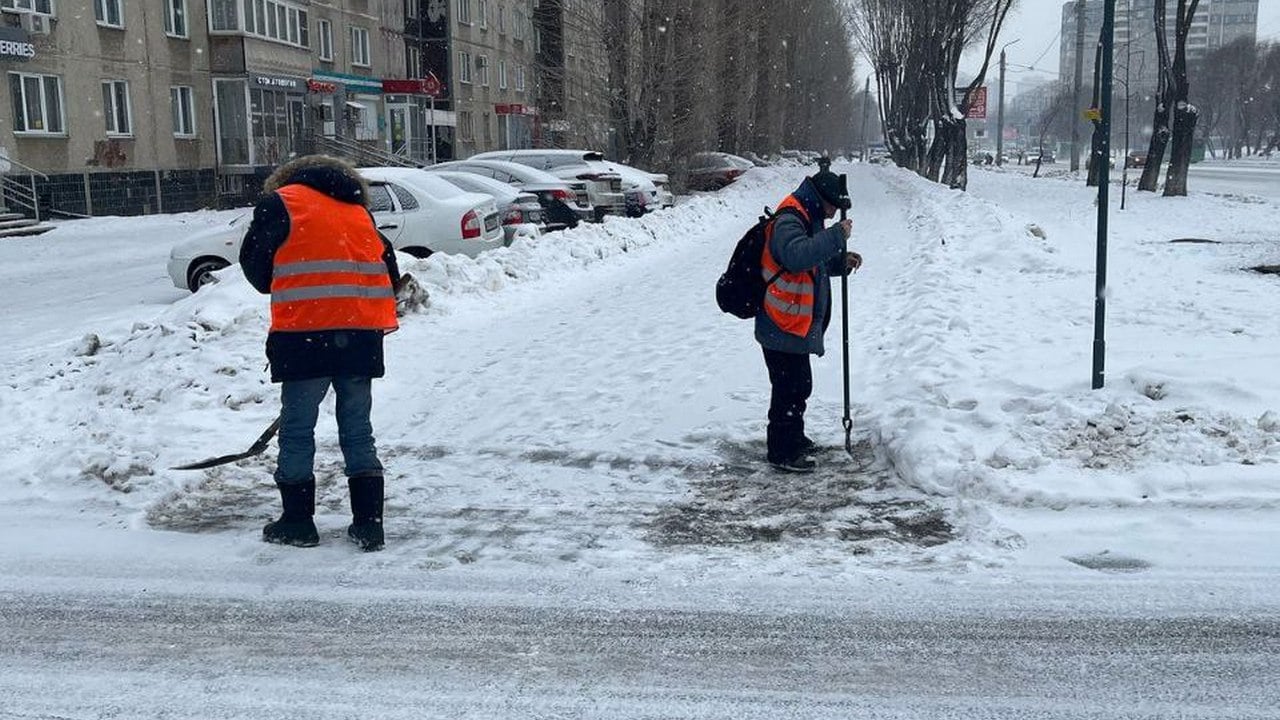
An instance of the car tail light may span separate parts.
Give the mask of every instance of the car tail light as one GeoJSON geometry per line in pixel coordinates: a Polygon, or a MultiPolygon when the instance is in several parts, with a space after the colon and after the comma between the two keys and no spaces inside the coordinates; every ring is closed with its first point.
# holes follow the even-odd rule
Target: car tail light
{"type": "Polygon", "coordinates": [[[519,224],[523,222],[523,213],[521,209],[517,207],[510,207],[503,215],[502,223],[505,225],[515,224],[519,224]]]}
{"type": "Polygon", "coordinates": [[[461,223],[462,239],[472,239],[480,237],[482,233],[480,221],[479,217],[475,210],[470,210],[463,217],[461,223]]]}
{"type": "Polygon", "coordinates": [[[726,176],[728,179],[732,179],[736,178],[744,173],[744,171],[739,169],[731,169],[727,171],[726,176]]]}
{"type": "Polygon", "coordinates": [[[566,202],[572,202],[577,197],[571,191],[560,189],[551,190],[551,196],[556,199],[566,202]]]}

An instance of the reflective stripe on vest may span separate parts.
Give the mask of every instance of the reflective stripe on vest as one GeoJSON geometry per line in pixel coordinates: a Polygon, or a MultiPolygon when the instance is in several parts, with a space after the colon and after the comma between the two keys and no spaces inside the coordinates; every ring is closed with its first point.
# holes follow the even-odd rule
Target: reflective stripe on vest
{"type": "Polygon", "coordinates": [[[387,267],[383,259],[384,246],[364,206],[341,202],[308,186],[294,184],[277,190],[289,215],[290,233],[275,254],[271,289],[272,331],[301,332],[336,330],[381,330],[389,332],[396,329],[395,297],[387,267]]]}
{"type": "Polygon", "coordinates": [[[783,271],[772,255],[771,244],[777,214],[787,210],[796,210],[807,225],[809,221],[809,215],[799,200],[793,195],[787,197],[776,209],[774,222],[770,222],[766,230],[766,240],[761,262],[763,279],[767,282],[773,280],[766,290],[763,307],[771,321],[786,333],[806,338],[812,326],[815,300],[814,278],[810,271],[790,272],[783,271]]]}

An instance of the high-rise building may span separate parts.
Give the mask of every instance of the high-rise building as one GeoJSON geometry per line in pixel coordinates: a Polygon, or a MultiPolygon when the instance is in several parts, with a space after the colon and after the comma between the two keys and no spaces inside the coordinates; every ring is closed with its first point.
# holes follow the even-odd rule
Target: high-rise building
{"type": "MultiPolygon", "coordinates": [[[[1154,90],[1158,71],[1157,46],[1155,39],[1153,3],[1148,0],[1117,0],[1115,27],[1116,77],[1123,79],[1127,68],[1131,90],[1148,94],[1154,90]]],[[[1187,55],[1190,62],[1201,60],[1211,52],[1241,37],[1256,38],[1259,0],[1201,0],[1188,34],[1187,55]]],[[[1076,0],[1069,0],[1062,5],[1059,76],[1062,82],[1073,82],[1077,47],[1078,7],[1076,0]]],[[[1083,84],[1092,88],[1098,42],[1103,18],[1103,0],[1086,0],[1084,4],[1085,50],[1083,58],[1083,84]]],[[[1172,53],[1178,0],[1166,0],[1166,35],[1172,53]]]]}

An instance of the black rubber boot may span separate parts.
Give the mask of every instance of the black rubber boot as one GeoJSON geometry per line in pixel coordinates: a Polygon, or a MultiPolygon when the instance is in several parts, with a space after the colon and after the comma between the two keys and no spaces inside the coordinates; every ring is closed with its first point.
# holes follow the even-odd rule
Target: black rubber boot
{"type": "Polygon", "coordinates": [[[348,530],[348,537],[364,552],[378,551],[384,548],[385,542],[383,524],[384,478],[380,475],[348,478],[348,484],[350,493],[353,521],[348,530]]]}
{"type": "Polygon", "coordinates": [[[315,481],[313,477],[303,483],[277,484],[282,500],[283,512],[279,519],[266,525],[263,530],[263,541],[271,543],[289,545],[299,547],[313,547],[319,544],[318,532],[313,520],[314,513],[315,481]]]}

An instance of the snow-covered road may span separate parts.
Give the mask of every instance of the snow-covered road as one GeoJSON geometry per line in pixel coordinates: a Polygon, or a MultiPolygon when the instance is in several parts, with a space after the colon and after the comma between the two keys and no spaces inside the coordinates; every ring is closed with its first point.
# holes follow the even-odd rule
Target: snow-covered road
{"type": "MultiPolygon", "coordinates": [[[[164,306],[163,251],[139,248],[128,220],[85,221],[44,237],[0,245],[1,302],[32,311],[4,327],[5,369],[0,388],[0,602],[19,611],[0,614],[0,716],[273,716],[298,701],[315,717],[346,717],[372,705],[385,717],[1171,717],[1267,717],[1276,705],[1277,619],[1280,615],[1280,381],[1275,280],[1240,270],[1275,253],[1280,206],[1239,198],[1140,199],[1115,224],[1108,389],[1087,389],[1092,307],[1091,197],[1066,181],[975,171],[971,194],[953,193],[891,168],[850,166],[856,248],[867,264],[850,282],[856,456],[830,451],[815,477],[779,476],[759,465],[769,384],[750,325],[717,312],[712,286],[742,230],[800,181],[804,168],[755,170],[729,189],[635,221],[615,220],[504,249],[481,258],[404,259],[432,296],[388,341],[389,376],[375,385],[374,426],[388,471],[387,550],[362,556],[341,540],[347,509],[330,403],[319,426],[319,549],[263,546],[257,535],[278,504],[270,478],[274,454],[196,474],[167,467],[247,446],[276,414],[277,393],[262,369],[267,304],[232,270],[214,287],[164,306]],[[85,256],[52,286],[62,304],[41,296],[35,264],[56,254],[85,256]],[[1168,244],[1209,232],[1223,245],[1168,244]]],[[[838,316],[816,373],[809,432],[823,444],[842,444],[838,316]]],[[[175,236],[219,214],[137,220],[148,236],[175,236]]]]}

